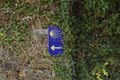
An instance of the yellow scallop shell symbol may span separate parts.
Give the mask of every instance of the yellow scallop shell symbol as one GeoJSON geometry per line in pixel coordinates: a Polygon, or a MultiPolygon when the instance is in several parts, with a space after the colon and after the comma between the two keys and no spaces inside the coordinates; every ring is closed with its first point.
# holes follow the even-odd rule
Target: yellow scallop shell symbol
{"type": "Polygon", "coordinates": [[[50,31],[50,35],[52,38],[55,34],[53,31],[50,31]]]}

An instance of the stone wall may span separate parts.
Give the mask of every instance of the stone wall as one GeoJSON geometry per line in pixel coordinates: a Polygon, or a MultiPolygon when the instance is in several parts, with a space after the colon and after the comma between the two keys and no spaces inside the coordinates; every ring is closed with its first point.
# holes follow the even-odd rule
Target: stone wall
{"type": "MultiPolygon", "coordinates": [[[[0,80],[58,80],[55,76],[54,71],[52,66],[53,64],[50,58],[51,58],[49,54],[47,52],[47,36],[46,32],[45,33],[44,35],[44,32],[41,32],[42,30],[39,28],[32,27],[34,28],[31,31],[30,47],[29,45],[27,48],[21,47],[22,50],[23,48],[23,53],[19,54],[13,51],[15,53],[12,53],[8,50],[4,48],[0,48],[0,80]]],[[[43,31],[45,31],[47,30],[45,28],[43,31]]],[[[20,45],[19,46],[20,48],[20,45]]]]}

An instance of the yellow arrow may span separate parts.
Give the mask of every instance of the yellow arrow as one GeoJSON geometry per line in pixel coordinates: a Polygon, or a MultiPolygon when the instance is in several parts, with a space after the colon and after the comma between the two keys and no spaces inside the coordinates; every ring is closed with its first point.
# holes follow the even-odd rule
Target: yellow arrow
{"type": "Polygon", "coordinates": [[[50,48],[54,51],[56,49],[62,49],[62,47],[55,47],[54,45],[50,48]]]}

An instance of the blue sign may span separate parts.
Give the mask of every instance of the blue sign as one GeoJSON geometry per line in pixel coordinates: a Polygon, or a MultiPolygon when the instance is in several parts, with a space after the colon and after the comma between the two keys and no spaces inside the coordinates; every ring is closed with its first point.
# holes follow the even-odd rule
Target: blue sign
{"type": "Polygon", "coordinates": [[[48,29],[48,40],[51,41],[59,41],[63,40],[62,35],[62,31],[59,27],[55,26],[50,26],[48,29]]]}
{"type": "Polygon", "coordinates": [[[64,50],[63,51],[63,46],[62,39],[63,41],[62,31],[59,27],[55,26],[50,26],[48,29],[48,50],[51,55],[56,55],[63,54],[64,50]]]}
{"type": "Polygon", "coordinates": [[[49,41],[48,50],[51,55],[56,55],[63,54],[63,46],[62,42],[53,42],[49,41]]]}

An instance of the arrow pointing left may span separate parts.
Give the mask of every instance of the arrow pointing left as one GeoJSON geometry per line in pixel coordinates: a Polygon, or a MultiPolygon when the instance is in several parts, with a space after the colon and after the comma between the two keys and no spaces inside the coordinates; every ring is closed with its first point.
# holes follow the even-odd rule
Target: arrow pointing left
{"type": "Polygon", "coordinates": [[[50,48],[54,51],[56,49],[62,49],[62,47],[55,47],[54,45],[50,48]]]}

